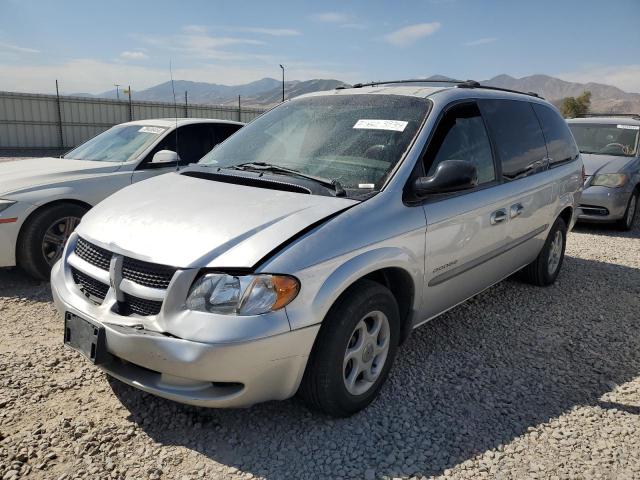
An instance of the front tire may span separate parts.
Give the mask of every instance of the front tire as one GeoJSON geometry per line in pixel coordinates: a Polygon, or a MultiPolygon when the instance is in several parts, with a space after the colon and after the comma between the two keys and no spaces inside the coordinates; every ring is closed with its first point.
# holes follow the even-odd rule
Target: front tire
{"type": "Polygon", "coordinates": [[[65,245],[69,237],[80,221],[87,209],[81,206],[72,204],[57,204],[43,209],[35,213],[26,222],[19,237],[17,252],[18,265],[29,275],[40,280],[48,280],[52,266],[61,256],[65,245]]]}
{"type": "Polygon", "coordinates": [[[387,377],[397,351],[400,329],[399,309],[394,297],[386,287],[369,280],[361,280],[349,289],[330,310],[324,320],[309,360],[299,392],[308,405],[333,416],[342,417],[351,415],[363,409],[374,400],[387,377]]]}
{"type": "Polygon", "coordinates": [[[567,228],[563,219],[558,217],[552,227],[541,251],[535,260],[521,270],[521,278],[528,283],[539,286],[548,286],[554,283],[560,271],[563,262],[566,245],[567,228]]]}
{"type": "Polygon", "coordinates": [[[629,200],[624,216],[617,223],[618,228],[624,231],[628,231],[632,229],[634,224],[638,208],[639,191],[635,190],[632,194],[629,200]]]}

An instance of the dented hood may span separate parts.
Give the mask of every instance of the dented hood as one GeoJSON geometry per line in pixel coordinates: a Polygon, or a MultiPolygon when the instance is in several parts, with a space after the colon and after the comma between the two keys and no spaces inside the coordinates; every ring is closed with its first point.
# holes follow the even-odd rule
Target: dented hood
{"type": "Polygon", "coordinates": [[[182,268],[205,267],[250,268],[284,242],[307,227],[359,202],[348,199],[288,192],[226,183],[171,173],[124,188],[94,207],[83,219],[77,230],[80,236],[107,249],[143,260],[182,268]]]}

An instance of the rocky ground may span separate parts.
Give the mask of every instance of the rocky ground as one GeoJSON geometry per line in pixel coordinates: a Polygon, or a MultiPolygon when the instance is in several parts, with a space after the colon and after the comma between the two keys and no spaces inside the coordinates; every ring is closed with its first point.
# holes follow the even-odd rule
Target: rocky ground
{"type": "Polygon", "coordinates": [[[377,401],[364,412],[340,421],[310,411],[297,399],[273,402],[242,410],[206,410],[181,405],[146,395],[109,379],[77,354],[61,345],[62,327],[52,305],[48,284],[31,281],[16,270],[0,270],[0,478],[129,478],[133,479],[250,478],[287,479],[327,478],[584,479],[640,479],[640,223],[633,232],[620,233],[603,228],[580,228],[570,235],[565,263],[557,284],[544,290],[509,279],[418,330],[401,349],[390,378],[377,401]]]}

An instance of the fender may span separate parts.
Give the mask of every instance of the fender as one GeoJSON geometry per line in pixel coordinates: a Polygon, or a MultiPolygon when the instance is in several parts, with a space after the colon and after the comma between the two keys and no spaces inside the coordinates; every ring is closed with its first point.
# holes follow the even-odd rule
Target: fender
{"type": "Polygon", "coordinates": [[[352,285],[360,279],[373,272],[386,268],[395,268],[403,270],[408,273],[414,284],[414,296],[412,308],[414,312],[420,304],[422,297],[422,269],[419,263],[421,260],[412,255],[410,251],[402,248],[392,247],[382,247],[360,253],[347,260],[335,258],[325,263],[325,271],[330,272],[327,276],[319,279],[317,265],[310,269],[315,273],[303,271],[298,274],[303,286],[312,283],[321,283],[317,287],[312,284],[308,290],[303,288],[297,300],[287,307],[287,312],[292,329],[300,328],[322,322],[328,311],[338,298],[352,285]],[[309,318],[309,303],[314,317],[309,318]],[[310,292],[309,296],[305,295],[305,290],[310,292]],[[311,297],[312,292],[316,292],[315,296],[311,297]]]}

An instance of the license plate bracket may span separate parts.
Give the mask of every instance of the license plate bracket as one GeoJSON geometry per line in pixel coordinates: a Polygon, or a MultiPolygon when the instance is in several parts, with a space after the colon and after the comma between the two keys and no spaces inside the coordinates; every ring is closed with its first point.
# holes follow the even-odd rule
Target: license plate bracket
{"type": "Polygon", "coordinates": [[[106,344],[106,333],[104,327],[69,312],[65,312],[64,339],[64,343],[82,354],[94,364],[107,363],[109,356],[106,344]]]}

